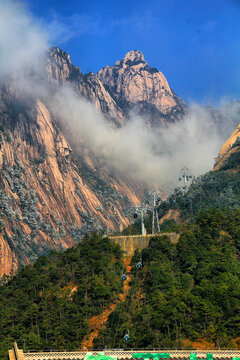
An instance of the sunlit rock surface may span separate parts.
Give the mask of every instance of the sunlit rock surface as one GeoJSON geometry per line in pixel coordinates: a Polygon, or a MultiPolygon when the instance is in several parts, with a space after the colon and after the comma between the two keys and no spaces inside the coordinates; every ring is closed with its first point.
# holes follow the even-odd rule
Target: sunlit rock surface
{"type": "Polygon", "coordinates": [[[136,50],[127,53],[125,57],[121,61],[117,61],[113,66],[106,66],[96,74],[98,77],[115,100],[117,104],[121,107],[126,117],[132,109],[137,113],[146,117],[149,122],[158,124],[167,121],[174,121],[185,112],[185,105],[181,99],[175,95],[163,74],[155,68],[150,67],[145,60],[143,55],[140,51],[136,50]]]}
{"type": "MultiPolygon", "coordinates": [[[[14,273],[20,264],[26,264],[52,249],[62,250],[81,240],[86,233],[101,230],[105,232],[121,230],[128,225],[132,218],[134,206],[142,201],[146,195],[146,187],[130,180],[126,174],[116,174],[98,161],[88,148],[87,144],[81,143],[81,151],[76,151],[76,143],[58,119],[53,117],[47,96],[38,98],[32,94],[25,97],[12,84],[8,86],[0,85],[0,275],[14,273]]],[[[122,127],[128,120],[129,113],[134,109],[136,114],[142,114],[150,124],[158,125],[168,121],[175,121],[183,114],[185,105],[170,88],[163,74],[156,69],[149,67],[140,51],[130,51],[123,60],[116,62],[113,67],[105,67],[96,76],[92,73],[84,75],[78,67],[73,65],[68,54],[55,47],[48,51],[45,74],[34,74],[34,81],[49,88],[50,96],[58,86],[71,86],[78,96],[83,97],[95,105],[96,109],[106,117],[111,127],[122,127]]]]}
{"type": "MultiPolygon", "coordinates": [[[[214,170],[218,170],[222,168],[226,165],[230,158],[232,154],[240,152],[240,123],[237,128],[223,145],[220,150],[214,166],[214,170]]],[[[239,169],[240,167],[240,163],[235,165],[235,170],[239,169]]]]}

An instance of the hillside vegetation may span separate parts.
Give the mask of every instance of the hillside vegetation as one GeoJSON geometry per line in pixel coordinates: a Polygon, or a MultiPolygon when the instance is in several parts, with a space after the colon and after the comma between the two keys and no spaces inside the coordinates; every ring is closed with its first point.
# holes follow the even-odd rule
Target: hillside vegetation
{"type": "Polygon", "coordinates": [[[240,207],[240,173],[235,174],[226,172],[221,170],[222,171],[209,172],[195,179],[190,186],[187,192],[186,192],[179,188],[175,188],[174,194],[169,197],[168,202],[162,203],[160,207],[160,215],[164,213],[169,208],[179,209],[181,213],[181,217],[184,219],[188,219],[192,218],[198,214],[200,210],[215,208],[220,209],[229,208],[235,210],[240,207]]]}
{"type": "Polygon", "coordinates": [[[179,228],[181,235],[177,244],[170,243],[167,237],[155,237],[151,239],[149,246],[140,253],[136,252],[132,260],[131,287],[127,296],[122,302],[117,301],[122,290],[121,272],[124,267],[121,258],[122,254],[120,248],[108,239],[94,234],[76,247],[59,254],[53,253],[46,257],[42,256],[34,264],[21,269],[13,279],[0,287],[0,356],[5,357],[14,340],[18,340],[19,346],[24,347],[24,341],[27,350],[36,349],[79,349],[84,337],[88,332],[88,320],[93,316],[101,313],[112,304],[117,304],[114,310],[109,316],[106,327],[100,331],[98,336],[94,341],[94,348],[190,348],[199,347],[234,348],[239,347],[240,303],[240,211],[212,209],[201,213],[194,219],[194,224],[186,223],[179,228]],[[129,331],[131,341],[125,342],[123,337],[129,331]],[[140,270],[136,266],[141,257],[143,266],[140,270]]]}
{"type": "Polygon", "coordinates": [[[239,346],[240,306],[240,211],[233,212],[229,210],[211,210],[199,213],[194,225],[185,225],[179,240],[178,244],[171,244],[167,238],[163,239],[156,237],[151,240],[148,248],[143,250],[141,254],[136,254],[132,261],[134,270],[131,290],[125,302],[119,305],[109,318],[108,325],[95,342],[96,348],[106,347],[159,348],[194,348],[194,343],[201,347],[204,343],[207,348],[213,347],[232,348],[239,346]],[[135,266],[141,256],[143,263],[143,268],[139,270],[135,266]],[[128,329],[131,340],[126,344],[123,338],[128,329]]]}
{"type": "Polygon", "coordinates": [[[26,349],[78,349],[88,329],[88,319],[102,312],[104,307],[113,302],[122,290],[121,273],[124,266],[121,260],[121,251],[119,247],[106,238],[97,235],[93,235],[85,240],[75,248],[70,249],[62,253],[53,253],[48,256],[42,256],[32,265],[22,268],[14,278],[6,284],[0,287],[0,357],[7,357],[7,350],[12,347],[14,340],[18,340],[19,346],[23,347],[25,342],[26,349]]]}
{"type": "MultiPolygon", "coordinates": [[[[171,209],[179,211],[182,222],[187,221],[194,222],[198,214],[201,210],[216,209],[230,209],[235,210],[240,207],[240,173],[233,173],[220,170],[219,171],[209,172],[193,180],[193,181],[187,190],[180,187],[176,187],[173,193],[169,196],[167,200],[161,202],[158,208],[159,218],[161,218],[171,209]]],[[[175,221],[172,219],[170,220],[165,220],[160,227],[161,232],[166,232],[179,231],[180,227],[176,225],[175,221]]],[[[125,234],[140,234],[141,228],[140,219],[137,219],[134,223],[128,226],[123,232],[125,234]]],[[[148,233],[152,234],[152,214],[145,217],[144,223],[148,233]]]]}

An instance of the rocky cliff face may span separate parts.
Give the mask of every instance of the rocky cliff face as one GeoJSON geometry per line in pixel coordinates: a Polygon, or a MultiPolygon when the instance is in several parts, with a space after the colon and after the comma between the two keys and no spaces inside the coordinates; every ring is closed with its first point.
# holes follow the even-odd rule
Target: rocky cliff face
{"type": "Polygon", "coordinates": [[[144,116],[149,123],[157,125],[166,121],[175,121],[185,112],[185,105],[181,99],[174,94],[163,74],[155,68],[149,67],[143,55],[140,51],[135,50],[127,53],[125,57],[121,61],[117,61],[113,66],[106,66],[98,72],[97,76],[122,110],[126,118],[134,108],[134,112],[144,116]]]}
{"type": "MultiPolygon", "coordinates": [[[[20,264],[26,264],[35,259],[41,254],[53,248],[58,250],[71,246],[78,241],[88,232],[101,229],[105,231],[122,230],[124,226],[128,225],[133,213],[133,206],[144,198],[144,188],[124,177],[112,173],[95,160],[83,143],[81,155],[75,153],[74,146],[58,119],[53,118],[46,98],[23,97],[12,85],[0,85],[0,255],[0,276],[14,272],[20,264]]],[[[184,110],[184,104],[171,90],[165,78],[159,71],[148,66],[141,53],[136,51],[128,53],[125,58],[111,67],[106,67],[95,76],[92,72],[84,76],[78,67],[73,65],[68,54],[57,48],[49,49],[44,80],[51,92],[58,86],[68,85],[72,87],[78,96],[83,96],[94,104],[98,111],[103,113],[113,127],[123,127],[133,106],[138,113],[144,114],[149,122],[158,124],[167,120],[175,121],[184,110]]]]}
{"type": "Polygon", "coordinates": [[[237,128],[223,145],[220,150],[214,166],[214,170],[218,170],[226,168],[227,169],[235,170],[239,170],[240,166],[240,156],[238,160],[236,155],[240,155],[240,123],[237,128]],[[231,166],[227,165],[233,157],[235,157],[235,161],[233,162],[231,166]]]}
{"type": "Polygon", "coordinates": [[[48,55],[47,67],[46,67],[48,79],[51,82],[55,82],[60,85],[71,84],[77,93],[93,103],[99,112],[102,112],[114,125],[119,126],[124,125],[125,121],[122,110],[119,108],[114,100],[94,73],[91,73],[83,75],[78,67],[73,65],[68,54],[58,48],[54,47],[49,50],[48,55]]]}
{"type": "Polygon", "coordinates": [[[0,92],[0,195],[0,276],[14,272],[20,264],[26,264],[52,248],[59,250],[71,246],[82,238],[84,234],[92,231],[121,229],[128,224],[131,217],[133,204],[139,203],[142,194],[142,190],[121,179],[112,178],[106,170],[94,169],[86,164],[74,161],[71,147],[56,123],[51,117],[49,111],[42,101],[30,101],[25,103],[5,87],[0,92]]]}
{"type": "Polygon", "coordinates": [[[73,85],[77,93],[94,103],[97,109],[103,113],[116,126],[123,126],[128,118],[131,111],[144,117],[148,123],[158,126],[166,122],[179,120],[185,112],[186,106],[184,103],[171,89],[166,79],[162,73],[155,68],[149,67],[142,53],[136,50],[128,52],[123,60],[116,62],[114,66],[106,66],[96,74],[92,73],[83,75],[78,67],[73,65],[68,54],[57,48],[53,48],[49,50],[47,67],[48,79],[51,81],[56,81],[59,85],[70,83],[73,85]]]}

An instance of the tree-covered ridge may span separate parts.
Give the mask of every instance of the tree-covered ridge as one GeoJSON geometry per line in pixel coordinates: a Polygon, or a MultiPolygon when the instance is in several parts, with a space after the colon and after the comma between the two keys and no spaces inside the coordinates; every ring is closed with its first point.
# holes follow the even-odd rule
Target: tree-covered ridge
{"type": "Polygon", "coordinates": [[[234,174],[223,171],[218,171],[214,172],[210,172],[196,178],[192,183],[187,191],[185,191],[180,188],[176,188],[173,194],[169,197],[167,202],[163,202],[160,207],[160,216],[169,208],[178,209],[181,211],[181,215],[183,219],[195,217],[202,209],[218,208],[219,209],[229,208],[235,210],[240,207],[240,173],[234,174]]]}
{"type": "MultiPolygon", "coordinates": [[[[173,193],[169,196],[167,200],[161,202],[158,208],[159,219],[162,217],[171,209],[179,211],[182,221],[194,221],[199,212],[203,209],[205,210],[213,208],[220,209],[230,209],[235,210],[240,207],[240,173],[232,173],[220,170],[213,172],[209,172],[193,180],[193,181],[187,190],[180,187],[176,187],[173,193]]],[[[165,220],[160,227],[161,232],[165,232],[178,231],[179,229],[174,220],[165,220]]],[[[140,234],[141,228],[140,219],[137,219],[134,223],[128,226],[123,232],[125,234],[140,234]]],[[[144,223],[148,233],[152,233],[152,214],[145,217],[144,223]]]]}
{"type": "Polygon", "coordinates": [[[234,212],[230,211],[211,210],[200,213],[194,225],[186,225],[180,237],[178,244],[172,244],[166,239],[156,237],[151,240],[148,248],[143,250],[141,254],[136,254],[132,261],[134,272],[131,291],[125,303],[119,305],[109,318],[108,326],[100,335],[94,345],[98,348],[104,346],[111,347],[156,348],[179,348],[186,347],[186,339],[190,343],[194,341],[206,341],[212,346],[224,348],[233,348],[240,345],[236,340],[239,336],[240,320],[240,210],[234,212]],[[126,346],[123,338],[128,328],[131,340],[126,346]],[[135,265],[142,256],[143,267],[140,271],[135,265]]]}
{"type": "Polygon", "coordinates": [[[59,254],[53,253],[48,256],[42,256],[32,265],[22,268],[14,278],[6,284],[0,287],[0,356],[7,357],[7,350],[11,348],[14,340],[19,339],[19,344],[23,347],[25,341],[26,349],[78,349],[84,336],[87,332],[88,326],[87,320],[94,315],[102,312],[103,308],[114,301],[122,290],[121,271],[124,267],[121,258],[122,253],[119,247],[108,239],[94,234],[76,247],[59,254]]]}
{"type": "Polygon", "coordinates": [[[239,150],[240,140],[238,136],[237,142],[235,144],[237,143],[238,144],[234,146],[238,146],[238,147],[237,151],[232,153],[226,160],[221,167],[222,170],[236,170],[236,168],[239,172],[240,160],[240,154],[239,150]]]}

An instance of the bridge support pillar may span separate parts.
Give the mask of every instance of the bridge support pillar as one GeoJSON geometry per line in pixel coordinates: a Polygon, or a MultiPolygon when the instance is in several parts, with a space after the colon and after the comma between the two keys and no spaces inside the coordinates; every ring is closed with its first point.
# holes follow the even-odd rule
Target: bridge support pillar
{"type": "Polygon", "coordinates": [[[9,360],[24,360],[24,357],[23,350],[18,349],[17,343],[15,341],[14,344],[13,349],[9,350],[9,360]]]}

